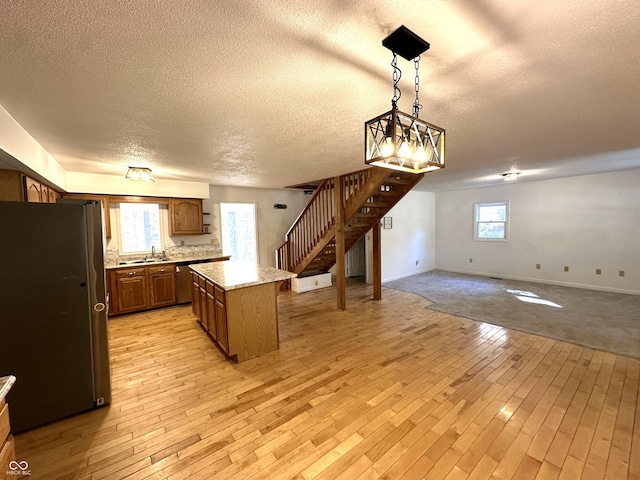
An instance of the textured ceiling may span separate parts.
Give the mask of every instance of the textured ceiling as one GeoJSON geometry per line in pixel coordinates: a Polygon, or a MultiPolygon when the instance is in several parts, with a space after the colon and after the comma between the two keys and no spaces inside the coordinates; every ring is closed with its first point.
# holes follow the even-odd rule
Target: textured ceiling
{"type": "MultiPolygon", "coordinates": [[[[420,185],[424,191],[495,184],[513,164],[523,172],[522,180],[640,167],[640,1],[599,2],[595,0],[424,0],[230,1],[3,0],[0,4],[0,104],[69,171],[124,175],[126,165],[150,166],[158,178],[204,181],[214,184],[276,188],[363,169],[363,122],[391,108],[391,53],[381,45],[382,39],[402,23],[432,44],[421,60],[421,117],[447,129],[447,169],[427,175],[420,185]]],[[[413,64],[399,58],[403,70],[401,110],[410,111],[413,92],[413,64]]]]}

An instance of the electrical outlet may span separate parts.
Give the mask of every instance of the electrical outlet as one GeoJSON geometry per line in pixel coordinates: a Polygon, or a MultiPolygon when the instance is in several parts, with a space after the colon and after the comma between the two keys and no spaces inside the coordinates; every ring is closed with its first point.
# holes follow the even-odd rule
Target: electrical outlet
{"type": "Polygon", "coordinates": [[[469,263],[473,263],[473,259],[471,258],[469,258],[469,263]]]}
{"type": "Polygon", "coordinates": [[[569,272],[569,266],[564,266],[564,272],[569,272]]]}
{"type": "Polygon", "coordinates": [[[618,272],[620,277],[624,277],[625,275],[625,271],[623,270],[621,270],[618,272]]]}
{"type": "Polygon", "coordinates": [[[602,271],[601,273],[601,268],[600,270],[599,268],[595,270],[596,275],[601,275],[602,271]]]}
{"type": "Polygon", "coordinates": [[[185,241],[183,240],[181,240],[180,243],[181,246],[184,246],[185,245],[185,241]]]}
{"type": "Polygon", "coordinates": [[[539,264],[536,264],[536,269],[539,269],[537,270],[541,269],[541,264],[537,263],[539,264]]]}

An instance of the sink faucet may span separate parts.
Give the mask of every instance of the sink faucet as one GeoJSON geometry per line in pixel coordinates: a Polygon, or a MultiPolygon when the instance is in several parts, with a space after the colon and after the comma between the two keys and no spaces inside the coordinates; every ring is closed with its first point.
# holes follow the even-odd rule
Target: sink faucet
{"type": "Polygon", "coordinates": [[[156,246],[152,245],[151,250],[151,258],[154,258],[155,254],[155,247],[156,246]]]}

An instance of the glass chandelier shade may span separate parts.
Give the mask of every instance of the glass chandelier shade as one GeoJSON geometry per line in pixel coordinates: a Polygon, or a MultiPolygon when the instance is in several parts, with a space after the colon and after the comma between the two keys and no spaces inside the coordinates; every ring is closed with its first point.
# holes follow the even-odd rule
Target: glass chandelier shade
{"type": "Polygon", "coordinates": [[[365,163],[371,165],[414,173],[423,173],[441,169],[445,167],[445,130],[396,109],[393,109],[366,122],[365,127],[365,163]]]}

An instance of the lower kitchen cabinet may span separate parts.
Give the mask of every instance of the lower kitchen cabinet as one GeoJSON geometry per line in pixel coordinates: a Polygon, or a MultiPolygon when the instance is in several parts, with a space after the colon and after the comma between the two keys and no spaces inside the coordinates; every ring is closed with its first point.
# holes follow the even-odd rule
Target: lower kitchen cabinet
{"type": "Polygon", "coordinates": [[[168,265],[147,267],[150,281],[150,308],[173,305],[177,303],[176,276],[176,265],[168,265]]]}
{"type": "Polygon", "coordinates": [[[115,288],[112,295],[110,295],[110,300],[113,304],[114,308],[113,314],[129,313],[146,309],[148,306],[148,290],[147,273],[145,268],[138,268],[134,269],[126,269],[113,271],[115,288]]]}
{"type": "Polygon", "coordinates": [[[108,270],[109,310],[109,315],[112,316],[140,311],[148,309],[177,304],[176,275],[176,264],[164,264],[156,266],[146,266],[126,267],[108,270]]]}

